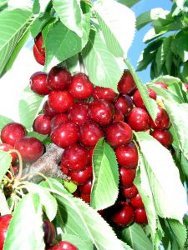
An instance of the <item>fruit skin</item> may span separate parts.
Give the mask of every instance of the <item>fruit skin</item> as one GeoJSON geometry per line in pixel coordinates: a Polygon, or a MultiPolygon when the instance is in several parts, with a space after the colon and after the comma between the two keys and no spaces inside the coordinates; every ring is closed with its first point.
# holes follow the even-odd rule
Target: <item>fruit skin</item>
{"type": "Polygon", "coordinates": [[[94,89],[93,94],[94,95],[92,95],[94,99],[99,100],[105,100],[111,102],[113,102],[115,99],[117,95],[111,88],[102,87],[96,86],[94,89]]]}
{"type": "Polygon", "coordinates": [[[48,103],[51,108],[57,113],[62,113],[68,111],[74,103],[74,100],[71,94],[67,91],[51,91],[49,95],[48,96],[48,103]]]}
{"type": "Polygon", "coordinates": [[[141,198],[140,194],[137,194],[135,197],[131,198],[130,202],[133,207],[136,208],[144,208],[144,205],[141,198]]]}
{"type": "Polygon", "coordinates": [[[133,78],[131,74],[128,70],[125,70],[125,71],[121,79],[118,84],[118,89],[119,93],[123,94],[127,94],[130,95],[136,88],[136,86],[133,78]]]}
{"type": "Polygon", "coordinates": [[[43,223],[44,237],[44,241],[47,246],[51,246],[55,239],[56,235],[56,233],[54,225],[49,220],[45,220],[43,223]]]}
{"type": "Polygon", "coordinates": [[[33,123],[33,127],[34,131],[35,131],[43,135],[49,135],[51,131],[51,119],[50,117],[43,114],[39,115],[35,118],[35,119],[33,123]]]}
{"type": "MultiPolygon", "coordinates": [[[[11,145],[6,143],[0,143],[0,150],[1,150],[6,152],[11,150],[15,148],[11,145]]],[[[17,154],[15,153],[11,153],[12,160],[12,164],[14,164],[16,162],[17,158],[17,154]]]]}
{"type": "Polygon", "coordinates": [[[57,115],[57,112],[55,111],[49,106],[48,101],[46,101],[43,106],[43,110],[42,110],[44,114],[52,118],[56,115],[57,115]]]}
{"type": "Polygon", "coordinates": [[[133,103],[131,97],[127,95],[119,95],[119,96],[115,102],[114,105],[117,110],[121,112],[122,112],[123,115],[127,116],[129,114],[133,107],[133,103]]]}
{"type": "Polygon", "coordinates": [[[122,194],[124,198],[126,198],[130,199],[136,196],[138,192],[138,191],[135,185],[134,184],[130,187],[126,188],[122,188],[121,190],[121,194],[122,194]]]}
{"type": "Polygon", "coordinates": [[[155,120],[155,122],[154,122],[151,120],[150,119],[151,127],[154,129],[168,129],[170,125],[170,122],[169,117],[166,111],[167,110],[162,109],[164,108],[158,107],[158,111],[157,116],[155,120]]]}
{"type": "Polygon", "coordinates": [[[63,114],[58,114],[54,116],[51,120],[51,130],[52,130],[59,126],[60,124],[65,123],[69,121],[68,116],[66,113],[61,113],[63,114]]]}
{"type": "Polygon", "coordinates": [[[35,59],[39,64],[44,65],[45,63],[45,55],[40,52],[35,44],[34,43],[33,50],[33,54],[35,59]]]}
{"type": "Polygon", "coordinates": [[[43,46],[43,40],[42,33],[40,33],[35,37],[34,41],[37,48],[41,54],[45,54],[45,50],[43,46]]]}
{"type": "Polygon", "coordinates": [[[23,137],[23,138],[16,142],[15,147],[20,153],[22,157],[25,162],[31,162],[35,161],[39,158],[41,157],[44,152],[44,147],[42,143],[42,142],[37,139],[33,137],[23,137]]]}
{"type": "Polygon", "coordinates": [[[49,250],[78,250],[78,248],[74,245],[69,242],[65,241],[60,241],[59,243],[48,249],[49,250]]]}
{"type": "Polygon", "coordinates": [[[147,224],[148,222],[148,221],[145,209],[143,208],[139,208],[134,211],[135,213],[135,218],[134,218],[136,223],[141,224],[147,224]]]}
{"type": "Polygon", "coordinates": [[[127,121],[129,125],[130,125],[133,130],[138,131],[144,131],[149,129],[150,127],[150,118],[146,110],[145,110],[141,108],[136,107],[132,109],[132,110],[128,116],[127,121]]]}
{"type": "Polygon", "coordinates": [[[69,112],[69,120],[79,125],[83,125],[85,123],[89,120],[88,109],[88,104],[84,103],[75,103],[71,108],[69,112]]]}
{"type": "Polygon", "coordinates": [[[80,198],[85,202],[89,204],[91,199],[90,195],[89,194],[81,193],[80,198]]]}
{"type": "Polygon", "coordinates": [[[30,86],[32,90],[33,91],[38,94],[41,95],[45,95],[49,94],[50,91],[47,86],[47,74],[43,72],[37,72],[33,74],[30,78],[30,86]]]}
{"type": "Polygon", "coordinates": [[[168,148],[170,145],[171,147],[172,141],[173,143],[173,138],[171,134],[168,130],[159,130],[157,129],[152,132],[151,133],[152,136],[157,140],[164,146],[168,148]]]}
{"type": "Polygon", "coordinates": [[[138,152],[136,147],[134,143],[132,142],[126,145],[122,145],[116,148],[115,151],[117,160],[120,166],[124,167],[125,168],[136,168],[138,164],[138,152]]]}
{"type": "Polygon", "coordinates": [[[3,250],[3,247],[7,232],[10,221],[12,219],[12,215],[8,214],[6,215],[0,216],[0,250],[3,250]]]}
{"type": "Polygon", "coordinates": [[[132,135],[132,130],[128,124],[124,122],[116,122],[110,125],[106,128],[106,138],[108,142],[111,146],[116,147],[124,144],[128,144],[132,139],[133,133],[132,135]]]}
{"type": "Polygon", "coordinates": [[[50,71],[48,75],[48,88],[52,90],[65,90],[70,84],[71,80],[71,76],[70,72],[65,69],[66,68],[60,68],[62,67],[54,66],[50,71]]]}
{"type": "Polygon", "coordinates": [[[92,168],[91,166],[87,166],[85,169],[78,171],[71,171],[69,172],[69,176],[70,176],[72,181],[79,185],[84,185],[92,176],[92,168]]]}
{"type": "MultiPolygon", "coordinates": [[[[145,106],[141,96],[139,90],[136,90],[133,96],[133,101],[135,105],[136,106],[141,108],[145,108],[145,106]]],[[[155,91],[153,91],[153,90],[149,88],[148,91],[149,97],[155,100],[156,100],[156,96],[157,98],[155,91]]]]}
{"type": "Polygon", "coordinates": [[[59,146],[60,147],[65,148],[76,143],[78,141],[79,137],[79,130],[77,125],[71,122],[65,122],[67,123],[63,123],[57,127],[53,130],[50,137],[51,137],[52,142],[59,146]]]}
{"type": "Polygon", "coordinates": [[[69,92],[71,93],[74,98],[79,99],[85,99],[89,98],[92,94],[94,89],[93,84],[90,82],[88,77],[83,73],[77,73],[79,74],[75,74],[72,78],[72,80],[69,87],[69,92]]]}
{"type": "Polygon", "coordinates": [[[4,126],[1,132],[1,139],[3,143],[6,143],[11,145],[14,146],[16,142],[23,138],[26,134],[26,130],[24,126],[23,125],[18,123],[12,122],[13,123],[8,123],[8,124],[4,126]]]}
{"type": "Polygon", "coordinates": [[[124,167],[120,167],[119,169],[120,177],[120,181],[121,185],[127,188],[131,187],[133,184],[133,183],[136,173],[134,169],[125,169],[124,167]]]}
{"type": "Polygon", "coordinates": [[[83,194],[85,194],[90,195],[91,191],[92,184],[92,180],[91,179],[87,181],[84,185],[80,185],[79,188],[80,192],[83,194]]]}

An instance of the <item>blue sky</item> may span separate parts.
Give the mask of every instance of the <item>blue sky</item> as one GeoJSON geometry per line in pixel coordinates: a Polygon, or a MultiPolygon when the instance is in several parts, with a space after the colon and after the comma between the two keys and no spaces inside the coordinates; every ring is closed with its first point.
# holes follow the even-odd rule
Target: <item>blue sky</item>
{"type": "MultiPolygon", "coordinates": [[[[130,60],[134,67],[136,67],[136,65],[142,50],[144,49],[145,45],[143,42],[143,38],[147,31],[148,31],[150,27],[149,25],[139,31],[136,32],[134,40],[132,45],[129,51],[129,53],[128,55],[130,60]]],[[[136,15],[137,16],[142,13],[146,11],[150,10],[153,8],[164,8],[162,9],[170,10],[172,5],[172,2],[169,0],[142,0],[138,3],[132,8],[136,15]]],[[[150,76],[149,69],[139,72],[138,72],[138,73],[143,82],[150,80],[150,76]]]]}

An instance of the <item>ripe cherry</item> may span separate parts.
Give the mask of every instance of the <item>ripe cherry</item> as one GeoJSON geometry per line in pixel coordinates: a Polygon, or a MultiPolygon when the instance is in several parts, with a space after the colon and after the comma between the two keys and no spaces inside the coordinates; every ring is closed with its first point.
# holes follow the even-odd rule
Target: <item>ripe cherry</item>
{"type": "Polygon", "coordinates": [[[86,165],[88,160],[87,157],[87,150],[78,144],[76,144],[71,146],[67,148],[66,148],[62,156],[61,163],[62,164],[68,168],[69,170],[74,171],[79,171],[84,169],[86,165]]]}
{"type": "Polygon", "coordinates": [[[35,161],[40,157],[41,157],[44,151],[44,147],[42,143],[42,142],[37,139],[33,137],[23,137],[23,138],[16,142],[15,147],[20,153],[22,157],[25,162],[31,162],[35,161]]]}
{"type": "Polygon", "coordinates": [[[74,245],[69,242],[65,241],[60,241],[60,242],[49,249],[50,250],[78,250],[78,248],[74,245]]]}
{"type": "Polygon", "coordinates": [[[33,127],[34,131],[35,131],[41,134],[45,135],[49,135],[51,131],[51,119],[50,117],[43,114],[39,115],[35,118],[33,125],[33,127]]]}
{"type": "Polygon", "coordinates": [[[18,141],[26,135],[26,130],[24,126],[18,123],[12,122],[13,123],[8,123],[8,124],[4,126],[1,132],[1,139],[3,143],[6,143],[11,145],[14,146],[17,141],[18,141]]]}
{"type": "Polygon", "coordinates": [[[133,184],[133,183],[136,173],[134,169],[125,169],[124,167],[120,167],[119,171],[120,173],[120,181],[121,185],[127,188],[132,186],[133,184]]]}
{"type": "MultiPolygon", "coordinates": [[[[6,152],[11,150],[15,148],[11,145],[6,143],[0,143],[0,150],[1,150],[6,152]]],[[[14,164],[16,162],[17,158],[17,154],[15,153],[11,153],[12,160],[12,164],[14,164]]]]}
{"type": "Polygon", "coordinates": [[[79,125],[83,125],[84,123],[88,121],[89,118],[88,113],[88,104],[84,103],[75,103],[71,108],[69,112],[69,117],[70,121],[71,121],[79,125]]]}
{"type": "Polygon", "coordinates": [[[90,195],[89,194],[81,193],[80,198],[85,202],[89,204],[91,199],[90,195]]]}
{"type": "Polygon", "coordinates": [[[80,127],[80,142],[85,146],[91,147],[95,146],[99,139],[104,136],[104,134],[102,130],[96,123],[92,122],[88,122],[86,123],[80,127]]]}
{"type": "Polygon", "coordinates": [[[118,84],[118,89],[119,93],[124,94],[128,94],[128,95],[132,93],[136,88],[136,86],[133,78],[131,74],[128,70],[125,70],[125,71],[121,79],[118,84]]]}
{"type": "Polygon", "coordinates": [[[62,113],[68,111],[74,103],[74,100],[71,94],[67,91],[51,91],[49,95],[48,96],[48,103],[49,105],[54,111],[58,113],[62,113]]]}
{"type": "Polygon", "coordinates": [[[114,206],[111,217],[111,221],[117,226],[120,227],[124,227],[130,225],[134,220],[134,211],[133,209],[128,203],[124,202],[119,202],[121,203],[118,203],[114,206]]]}
{"type": "MultiPolygon", "coordinates": [[[[145,106],[141,96],[139,90],[136,90],[133,96],[133,101],[136,106],[141,108],[145,108],[145,106]]],[[[156,92],[149,88],[148,91],[149,97],[155,100],[156,100],[156,92]]]]}
{"type": "Polygon", "coordinates": [[[116,147],[124,144],[128,144],[132,139],[132,130],[128,124],[124,122],[116,122],[110,125],[106,128],[106,138],[108,142],[111,146],[116,147]]]}
{"type": "Polygon", "coordinates": [[[168,148],[170,145],[171,147],[172,141],[173,143],[173,138],[171,134],[168,130],[161,130],[157,129],[155,130],[150,134],[155,138],[155,139],[159,141],[162,145],[168,148]]]}
{"type": "Polygon", "coordinates": [[[97,123],[102,126],[106,126],[107,125],[112,121],[113,115],[113,109],[112,105],[107,102],[103,100],[96,100],[91,103],[90,102],[89,110],[89,114],[91,119],[97,123]]]}
{"type": "Polygon", "coordinates": [[[59,146],[60,147],[65,148],[76,143],[78,141],[79,137],[79,130],[77,125],[71,122],[66,122],[61,124],[53,130],[51,134],[51,138],[52,142],[59,146]]]}
{"type": "Polygon", "coordinates": [[[62,114],[58,114],[54,116],[51,120],[51,130],[52,130],[60,125],[60,124],[68,122],[69,118],[68,120],[68,115],[65,113],[60,113],[62,114]]]}
{"type": "Polygon", "coordinates": [[[41,54],[45,54],[45,51],[43,41],[42,33],[40,33],[35,37],[34,42],[37,48],[41,54]]]}
{"type": "Polygon", "coordinates": [[[137,194],[135,197],[131,198],[130,202],[133,207],[136,208],[144,208],[144,203],[143,205],[142,199],[140,195],[141,194],[137,194]]]}
{"type": "Polygon", "coordinates": [[[92,83],[90,81],[88,77],[83,73],[78,73],[72,77],[72,80],[69,87],[69,91],[72,95],[74,98],[79,99],[86,99],[90,97],[92,95],[93,91],[94,88],[92,83]]]}
{"type": "Polygon", "coordinates": [[[34,43],[33,50],[33,54],[35,59],[39,64],[44,65],[45,63],[45,55],[40,52],[35,44],[34,43]]]}
{"type": "Polygon", "coordinates": [[[91,179],[89,180],[83,185],[79,186],[79,189],[82,194],[86,194],[90,195],[92,186],[92,180],[91,179]]]}
{"type": "Polygon", "coordinates": [[[132,142],[126,145],[122,145],[116,148],[115,152],[116,154],[117,160],[120,166],[127,168],[136,168],[138,164],[138,152],[136,147],[134,143],[132,142]]]}
{"type": "Polygon", "coordinates": [[[84,185],[92,176],[92,168],[91,166],[87,166],[85,169],[78,171],[71,171],[69,172],[69,176],[70,176],[72,181],[79,185],[84,185]]]}
{"type": "Polygon", "coordinates": [[[133,108],[129,115],[127,120],[129,125],[130,125],[133,130],[138,131],[144,131],[149,129],[150,125],[150,118],[146,110],[145,110],[141,108],[136,107],[134,108],[133,108]]]}
{"type": "Polygon", "coordinates": [[[163,108],[159,107],[158,106],[158,111],[157,116],[155,120],[155,121],[154,123],[151,119],[151,127],[154,129],[168,129],[170,125],[170,122],[169,117],[167,113],[163,108]]]}
{"type": "Polygon", "coordinates": [[[147,224],[148,222],[148,221],[145,209],[143,208],[139,208],[134,211],[135,213],[135,222],[141,224],[147,224]]]}
{"type": "Polygon", "coordinates": [[[87,159],[87,163],[88,165],[92,165],[92,159],[94,151],[94,147],[92,147],[88,149],[87,159]]]}
{"type": "Polygon", "coordinates": [[[46,101],[43,106],[43,110],[42,110],[44,114],[52,118],[53,117],[58,113],[52,109],[49,105],[47,101],[46,101]]]}
{"type": "Polygon", "coordinates": [[[55,239],[56,235],[55,227],[54,227],[53,223],[48,220],[45,220],[43,223],[44,237],[44,241],[47,246],[51,246],[55,239]]]}
{"type": "Polygon", "coordinates": [[[49,94],[50,91],[47,86],[47,74],[43,72],[37,72],[33,74],[30,78],[30,84],[32,91],[33,91],[38,94],[41,95],[45,95],[49,94]]]}
{"type": "Polygon", "coordinates": [[[113,122],[119,122],[124,121],[124,116],[122,112],[116,109],[115,109],[113,118],[113,122]]]}
{"type": "Polygon", "coordinates": [[[0,249],[3,250],[3,247],[7,232],[9,224],[12,218],[12,215],[8,214],[6,215],[0,216],[0,249]]]}
{"type": "Polygon", "coordinates": [[[116,109],[123,113],[124,116],[125,114],[125,116],[129,114],[133,107],[133,103],[131,97],[127,95],[119,95],[119,96],[115,102],[114,104],[116,109]]]}
{"type": "Polygon", "coordinates": [[[67,69],[61,67],[55,66],[50,71],[48,75],[48,85],[49,89],[54,90],[65,90],[69,85],[71,81],[71,76],[70,72],[66,70],[67,69]]]}
{"type": "Polygon", "coordinates": [[[97,100],[105,100],[111,102],[113,102],[115,99],[117,95],[111,88],[102,87],[96,86],[94,89],[93,94],[93,98],[97,100]]]}
{"type": "Polygon", "coordinates": [[[125,187],[121,189],[121,194],[122,194],[124,198],[130,199],[136,196],[138,192],[138,191],[135,185],[134,184],[130,187],[126,188],[125,187]]]}

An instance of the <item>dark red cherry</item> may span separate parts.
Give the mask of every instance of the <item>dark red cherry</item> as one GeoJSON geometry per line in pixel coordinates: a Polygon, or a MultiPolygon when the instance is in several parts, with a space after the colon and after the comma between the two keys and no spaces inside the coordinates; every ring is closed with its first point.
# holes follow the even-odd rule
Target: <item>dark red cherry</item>
{"type": "Polygon", "coordinates": [[[90,81],[88,77],[83,73],[78,73],[72,77],[72,80],[69,87],[69,91],[72,95],[74,98],[79,99],[86,99],[90,97],[92,95],[93,91],[94,88],[92,83],[90,81]]]}
{"type": "Polygon", "coordinates": [[[48,220],[45,220],[43,223],[44,237],[44,241],[47,246],[51,246],[55,239],[56,235],[55,227],[54,227],[53,223],[48,220]]]}
{"type": "Polygon", "coordinates": [[[136,173],[134,169],[125,169],[124,167],[120,167],[119,171],[120,173],[120,181],[121,185],[127,188],[132,186],[133,184],[133,183],[136,173]]]}
{"type": "Polygon", "coordinates": [[[75,103],[72,107],[69,112],[69,117],[70,121],[71,121],[79,125],[83,125],[84,123],[88,121],[89,118],[88,113],[88,104],[84,103],[75,103]]]}
{"type": "Polygon", "coordinates": [[[6,215],[0,216],[0,249],[3,250],[3,247],[7,232],[9,224],[12,218],[12,215],[8,214],[6,215]]]}
{"type": "Polygon", "coordinates": [[[52,109],[49,105],[47,101],[46,101],[43,106],[43,110],[42,110],[44,114],[52,118],[53,117],[58,113],[52,109]]]}
{"type": "Polygon", "coordinates": [[[102,87],[96,86],[94,89],[93,94],[93,98],[97,100],[105,100],[111,102],[113,102],[115,99],[117,95],[111,88],[102,87]]]}
{"type": "Polygon", "coordinates": [[[60,147],[65,148],[76,143],[78,141],[79,137],[79,130],[77,125],[71,122],[66,122],[61,124],[56,128],[52,131],[51,135],[51,139],[53,143],[54,143],[60,147]]]}
{"type": "Polygon", "coordinates": [[[51,108],[56,112],[58,113],[62,113],[67,111],[73,106],[74,102],[74,100],[71,94],[67,91],[51,91],[49,95],[48,96],[48,103],[51,108]]]}
{"type": "Polygon", "coordinates": [[[121,194],[122,194],[124,198],[130,199],[136,196],[138,192],[138,191],[135,185],[134,184],[130,187],[126,188],[125,187],[121,189],[121,194]]]}
{"type": "Polygon", "coordinates": [[[164,89],[168,89],[168,85],[166,83],[162,82],[155,82],[155,84],[164,89]]]}
{"type": "Polygon", "coordinates": [[[135,222],[139,224],[148,224],[148,221],[145,209],[144,208],[141,208],[137,209],[134,211],[135,215],[135,222]]]}
{"type": "Polygon", "coordinates": [[[26,130],[24,126],[18,123],[12,122],[13,123],[8,123],[8,124],[4,126],[1,132],[1,139],[3,143],[6,143],[11,145],[14,146],[17,141],[18,141],[26,135],[26,130]]]}
{"type": "Polygon", "coordinates": [[[35,59],[39,64],[44,65],[45,63],[45,55],[40,52],[36,46],[35,44],[33,47],[33,54],[35,59]]]}
{"type": "Polygon", "coordinates": [[[113,122],[119,122],[124,121],[124,116],[122,112],[116,109],[115,109],[113,118],[113,122]]]}
{"type": "Polygon", "coordinates": [[[113,211],[111,216],[111,220],[113,223],[114,224],[119,227],[124,227],[130,225],[134,220],[134,211],[132,207],[127,203],[125,202],[120,202],[122,203],[118,203],[114,206],[113,211]]]}
{"type": "Polygon", "coordinates": [[[74,245],[69,242],[65,241],[62,241],[52,247],[47,250],[78,250],[78,248],[74,245]]]}
{"type": "MultiPolygon", "coordinates": [[[[14,149],[15,148],[11,145],[6,143],[0,143],[0,150],[1,150],[6,152],[14,149]]],[[[14,164],[17,159],[17,154],[15,153],[11,153],[12,160],[12,164],[13,162],[14,164]]]]}
{"type": "MultiPolygon", "coordinates": [[[[141,108],[145,108],[145,106],[141,96],[139,90],[136,90],[133,96],[133,101],[136,106],[141,108]]],[[[148,91],[149,97],[155,100],[156,100],[156,92],[149,88],[148,91]]]]}
{"type": "Polygon", "coordinates": [[[50,117],[43,114],[39,115],[35,118],[33,125],[33,127],[34,131],[35,131],[41,134],[46,135],[50,134],[51,130],[51,119],[50,117]]]}
{"type": "Polygon", "coordinates": [[[135,197],[131,198],[130,202],[133,207],[136,208],[144,208],[144,203],[143,205],[142,199],[140,195],[141,194],[137,194],[135,197]]]}
{"type": "Polygon", "coordinates": [[[87,160],[88,158],[88,165],[92,165],[92,159],[94,151],[94,147],[92,147],[88,149],[87,160]]]}
{"type": "Polygon", "coordinates": [[[156,118],[154,123],[151,119],[151,127],[154,129],[168,129],[170,125],[170,122],[169,117],[167,113],[163,108],[159,107],[158,108],[157,118],[156,118]]]}
{"type": "Polygon", "coordinates": [[[38,94],[41,95],[45,95],[49,94],[50,90],[47,87],[47,74],[43,72],[37,72],[33,74],[30,78],[30,86],[32,90],[33,91],[38,94]]]}
{"type": "Polygon", "coordinates": [[[129,125],[130,125],[133,130],[138,131],[144,131],[149,129],[150,127],[150,118],[146,110],[141,108],[136,107],[132,109],[132,110],[128,116],[127,121],[129,125]]]}
{"type": "Polygon", "coordinates": [[[79,189],[82,194],[85,194],[90,195],[92,186],[92,180],[91,179],[89,180],[83,185],[79,186],[79,189]]]}
{"type": "Polygon", "coordinates": [[[89,194],[81,193],[80,198],[85,202],[89,204],[91,199],[90,195],[89,194]]]}
{"type": "Polygon", "coordinates": [[[61,124],[67,122],[68,122],[69,118],[68,120],[68,115],[65,113],[60,113],[62,114],[58,114],[54,116],[51,120],[51,128],[52,130],[57,127],[61,124]]]}
{"type": "Polygon", "coordinates": [[[129,114],[133,107],[133,103],[131,97],[127,95],[119,95],[119,96],[115,102],[114,104],[116,109],[123,113],[124,116],[125,114],[125,116],[129,114]]]}
{"type": "Polygon", "coordinates": [[[167,130],[161,130],[158,129],[154,130],[151,134],[155,139],[159,141],[162,145],[168,148],[172,144],[173,140],[172,134],[167,130]]]}
{"type": "Polygon", "coordinates": [[[121,79],[118,84],[118,89],[119,93],[123,94],[127,94],[130,95],[136,88],[136,86],[133,78],[131,74],[128,70],[126,70],[123,75],[121,79]]]}
{"type": "Polygon", "coordinates": [[[132,130],[128,124],[124,122],[116,122],[110,125],[106,128],[106,138],[108,142],[111,146],[116,147],[124,144],[128,144],[132,139],[132,130]]]}
{"type": "Polygon", "coordinates": [[[78,171],[71,171],[69,172],[69,176],[70,176],[72,181],[79,185],[83,185],[83,184],[87,183],[87,182],[92,176],[92,167],[90,166],[86,167],[85,169],[78,171]]]}
{"type": "Polygon", "coordinates": [[[45,53],[44,45],[43,40],[42,33],[40,33],[35,37],[34,42],[35,44],[40,53],[44,55],[45,53]]]}

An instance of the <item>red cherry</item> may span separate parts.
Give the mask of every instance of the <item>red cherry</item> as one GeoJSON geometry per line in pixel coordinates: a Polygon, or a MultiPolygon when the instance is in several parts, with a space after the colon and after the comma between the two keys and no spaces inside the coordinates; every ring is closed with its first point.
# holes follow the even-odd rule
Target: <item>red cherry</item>
{"type": "Polygon", "coordinates": [[[128,94],[128,95],[132,93],[136,88],[136,86],[133,78],[131,74],[128,70],[126,70],[123,75],[121,79],[118,84],[118,89],[119,93],[124,94],[128,94]]]}
{"type": "Polygon", "coordinates": [[[66,165],[65,167],[62,163],[60,167],[62,168],[60,168],[63,174],[67,175],[68,176],[70,171],[69,170],[66,165]]]}
{"type": "Polygon", "coordinates": [[[136,196],[138,192],[138,191],[135,185],[134,184],[130,187],[126,188],[122,188],[121,191],[121,192],[124,197],[125,198],[130,199],[136,196]]]}
{"type": "Polygon", "coordinates": [[[155,84],[164,89],[168,89],[168,85],[166,83],[160,82],[155,82],[155,84]]]}
{"type": "Polygon", "coordinates": [[[123,113],[118,110],[115,109],[113,119],[114,124],[115,122],[119,122],[124,121],[124,117],[123,113]]]}
{"type": "Polygon", "coordinates": [[[89,204],[91,199],[90,195],[88,194],[81,193],[81,194],[80,198],[85,202],[89,204]]]}
{"type": "Polygon", "coordinates": [[[92,165],[92,160],[94,149],[94,147],[90,147],[92,148],[88,149],[88,153],[87,155],[88,163],[87,161],[88,165],[92,165]]]}
{"type": "Polygon", "coordinates": [[[68,122],[68,115],[64,113],[60,114],[58,114],[54,116],[51,120],[51,128],[52,130],[60,125],[60,124],[68,122]]]}
{"type": "Polygon", "coordinates": [[[133,184],[133,183],[136,173],[134,169],[126,169],[122,167],[121,166],[119,170],[120,174],[120,181],[121,185],[127,188],[132,186],[133,184]]]}
{"type": "Polygon", "coordinates": [[[134,211],[132,207],[127,203],[125,202],[120,202],[122,203],[117,203],[114,207],[111,217],[112,222],[117,226],[119,227],[123,227],[127,226],[133,222],[134,220],[134,211]]]}
{"type": "Polygon", "coordinates": [[[90,195],[92,186],[92,180],[91,179],[89,180],[83,185],[79,186],[79,189],[82,194],[85,194],[90,195]]]}
{"type": "Polygon", "coordinates": [[[144,203],[143,205],[142,199],[140,195],[141,194],[137,194],[135,197],[131,198],[130,202],[133,207],[136,208],[144,208],[144,203]]]}
{"type": "Polygon", "coordinates": [[[106,126],[107,125],[112,121],[113,115],[113,110],[111,105],[107,102],[103,100],[96,100],[91,103],[90,102],[89,110],[89,114],[91,119],[97,123],[102,126],[106,126]]]}
{"type": "Polygon", "coordinates": [[[41,54],[45,54],[45,50],[43,46],[44,46],[43,41],[42,33],[40,33],[35,37],[34,41],[37,48],[41,54]]]}
{"type": "Polygon", "coordinates": [[[96,86],[94,89],[93,94],[93,98],[97,100],[105,100],[111,102],[113,102],[117,95],[111,88],[108,88],[96,86]]]}
{"type": "Polygon", "coordinates": [[[80,129],[80,142],[85,146],[91,147],[95,146],[99,139],[103,137],[104,135],[103,131],[102,130],[96,123],[92,122],[88,122],[81,126],[80,129]]]}
{"type": "Polygon", "coordinates": [[[72,80],[69,87],[69,91],[72,95],[74,98],[81,99],[86,99],[90,97],[92,95],[93,91],[93,84],[90,82],[88,77],[83,73],[78,73],[72,77],[72,80]]]}
{"type": "Polygon", "coordinates": [[[158,108],[157,118],[155,120],[155,124],[151,119],[151,127],[154,129],[168,129],[170,125],[170,122],[169,117],[167,113],[163,108],[159,107],[158,108]]]}
{"type": "Polygon", "coordinates": [[[47,87],[47,74],[43,72],[37,72],[33,74],[30,78],[30,84],[32,91],[33,91],[38,94],[41,95],[45,95],[49,94],[50,90],[47,87]]]}
{"type": "MultiPolygon", "coordinates": [[[[139,90],[136,90],[133,96],[133,101],[136,106],[141,108],[145,108],[145,106],[141,96],[139,90]]],[[[156,92],[149,88],[148,91],[150,99],[151,98],[155,100],[156,100],[156,92]]]]}
{"type": "Polygon", "coordinates": [[[55,228],[53,224],[49,220],[45,220],[43,223],[44,237],[44,241],[47,246],[53,245],[52,244],[55,239],[56,235],[56,233],[55,228]]]}
{"type": "Polygon", "coordinates": [[[76,124],[75,124],[71,122],[66,122],[61,124],[56,128],[52,131],[51,135],[51,139],[53,143],[54,143],[60,147],[65,148],[76,143],[78,141],[79,137],[79,130],[76,124]]]}
{"type": "Polygon", "coordinates": [[[135,222],[141,224],[148,224],[148,221],[145,209],[144,208],[141,208],[137,209],[133,212],[135,212],[135,222]]]}
{"type": "Polygon", "coordinates": [[[87,150],[85,149],[81,146],[77,144],[71,146],[67,148],[66,148],[62,156],[61,163],[62,164],[68,168],[70,170],[77,171],[82,170],[84,169],[86,165],[88,160],[87,157],[87,150]]]}
{"type": "Polygon", "coordinates": [[[155,139],[159,141],[162,145],[168,148],[170,145],[171,147],[172,141],[173,143],[173,138],[171,134],[168,130],[156,130],[158,129],[154,130],[151,134],[155,139]]]}
{"type": "Polygon", "coordinates": [[[126,116],[127,115],[129,114],[133,107],[133,103],[131,97],[127,95],[119,95],[119,96],[115,102],[115,108],[121,112],[122,112],[122,114],[126,116]]]}
{"type": "Polygon", "coordinates": [[[33,54],[35,59],[39,64],[44,65],[45,63],[45,55],[40,52],[36,46],[35,44],[33,47],[33,54]]]}
{"type": "Polygon", "coordinates": [[[128,116],[128,120],[127,120],[129,125],[130,125],[133,130],[138,131],[144,131],[149,129],[150,125],[150,118],[146,110],[143,110],[145,109],[134,107],[128,116]]]}
{"type": "Polygon", "coordinates": [[[1,139],[3,143],[6,143],[11,145],[14,146],[17,141],[18,141],[26,135],[26,130],[24,126],[18,123],[12,122],[13,123],[8,123],[8,124],[4,126],[1,132],[1,139]]]}
{"type": "Polygon", "coordinates": [[[18,141],[15,145],[15,149],[17,149],[20,153],[24,161],[28,162],[32,162],[37,160],[40,156],[41,157],[44,151],[44,147],[42,143],[42,142],[37,139],[33,137],[24,137],[18,141]]]}
{"type": "Polygon", "coordinates": [[[84,169],[77,172],[78,171],[70,171],[69,176],[70,176],[72,181],[79,185],[82,185],[86,183],[92,176],[92,168],[93,167],[89,166],[84,169]]]}
{"type": "Polygon", "coordinates": [[[58,113],[52,109],[49,105],[47,101],[46,101],[43,106],[43,113],[48,116],[52,118],[53,117],[58,113]]]}
{"type": "MultiPolygon", "coordinates": [[[[0,143],[0,150],[5,151],[6,152],[11,150],[15,148],[11,145],[6,143],[0,143]]],[[[17,154],[15,153],[11,153],[12,160],[12,164],[13,162],[14,164],[17,159],[17,154]]]]}
{"type": "Polygon", "coordinates": [[[8,214],[6,215],[0,216],[0,249],[3,250],[3,247],[7,232],[10,221],[12,219],[12,215],[8,214]]]}
{"type": "Polygon", "coordinates": [[[78,250],[78,248],[69,242],[65,241],[62,241],[60,242],[54,246],[49,249],[50,250],[78,250]]]}
{"type": "Polygon", "coordinates": [[[49,95],[48,96],[48,103],[51,108],[56,112],[58,113],[62,113],[68,111],[74,103],[74,100],[70,93],[66,91],[51,91],[49,95]]]}
{"type": "Polygon", "coordinates": [[[86,121],[88,121],[89,117],[88,119],[88,105],[85,103],[77,103],[73,105],[69,112],[69,117],[70,121],[71,121],[79,125],[83,125],[86,121]]]}
{"type": "Polygon", "coordinates": [[[128,144],[132,139],[132,130],[128,124],[124,122],[115,122],[106,128],[106,138],[108,142],[111,146],[116,147],[124,144],[128,144]]]}
{"type": "Polygon", "coordinates": [[[33,125],[33,127],[34,131],[35,131],[41,134],[46,135],[50,134],[51,130],[51,119],[50,117],[43,114],[39,115],[35,118],[33,125]]]}
{"type": "Polygon", "coordinates": [[[71,81],[71,76],[70,72],[66,70],[67,69],[61,67],[55,66],[50,71],[48,75],[48,85],[49,89],[54,90],[65,90],[69,85],[71,81]]]}
{"type": "Polygon", "coordinates": [[[122,145],[116,148],[115,152],[116,154],[117,160],[120,166],[127,168],[136,168],[138,164],[138,152],[136,147],[134,143],[132,142],[126,145],[122,145]]]}

